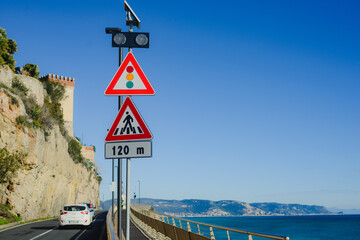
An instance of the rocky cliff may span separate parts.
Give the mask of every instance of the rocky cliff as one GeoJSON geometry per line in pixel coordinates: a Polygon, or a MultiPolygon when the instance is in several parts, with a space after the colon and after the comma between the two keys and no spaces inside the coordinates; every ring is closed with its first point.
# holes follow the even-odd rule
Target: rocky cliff
{"type": "Polygon", "coordinates": [[[0,204],[9,204],[13,209],[12,211],[24,220],[28,220],[58,215],[59,211],[64,204],[90,201],[99,207],[99,183],[94,169],[90,169],[83,164],[75,163],[68,153],[68,141],[65,139],[60,131],[59,126],[55,124],[45,133],[43,129],[20,126],[17,122],[17,117],[26,115],[25,107],[23,102],[19,96],[8,90],[12,88],[12,81],[16,78],[29,89],[27,95],[32,96],[38,105],[42,106],[47,93],[43,88],[43,84],[36,79],[26,76],[15,74],[6,66],[0,67],[0,149],[5,148],[12,153],[17,151],[21,151],[27,154],[25,161],[28,167],[27,168],[18,170],[14,178],[10,181],[4,183],[0,183],[0,204]]]}

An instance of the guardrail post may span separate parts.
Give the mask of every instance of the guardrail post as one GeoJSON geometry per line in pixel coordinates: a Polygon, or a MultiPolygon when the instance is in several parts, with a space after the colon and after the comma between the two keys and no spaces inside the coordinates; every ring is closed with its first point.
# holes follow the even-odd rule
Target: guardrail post
{"type": "Polygon", "coordinates": [[[200,229],[199,224],[197,224],[198,230],[199,235],[201,235],[201,233],[200,229]]]}
{"type": "Polygon", "coordinates": [[[191,229],[190,224],[191,223],[187,222],[187,228],[190,233],[191,231],[191,229]]]}
{"type": "Polygon", "coordinates": [[[210,226],[210,231],[211,239],[214,240],[215,240],[215,236],[213,230],[212,226],[211,228],[210,226]]]}
{"type": "Polygon", "coordinates": [[[252,235],[248,235],[249,239],[249,240],[253,240],[252,237],[252,235]]]}
{"type": "Polygon", "coordinates": [[[176,226],[175,219],[173,218],[172,217],[173,222],[173,226],[177,227],[176,226]]]}
{"type": "Polygon", "coordinates": [[[227,232],[228,240],[230,240],[229,231],[227,229],[227,232]]]}

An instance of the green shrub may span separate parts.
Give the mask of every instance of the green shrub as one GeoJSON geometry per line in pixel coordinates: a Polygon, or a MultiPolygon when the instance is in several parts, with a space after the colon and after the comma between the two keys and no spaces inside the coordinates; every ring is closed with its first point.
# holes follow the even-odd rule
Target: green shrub
{"type": "Polygon", "coordinates": [[[29,90],[19,79],[20,78],[16,77],[12,80],[12,88],[15,88],[22,92],[23,92],[26,96],[29,90]]]}
{"type": "Polygon", "coordinates": [[[19,103],[16,97],[12,96],[11,97],[11,104],[18,106],[19,106],[19,103]]]}
{"type": "Polygon", "coordinates": [[[17,51],[17,45],[15,41],[11,39],[8,39],[7,36],[5,29],[1,28],[0,29],[0,65],[8,65],[14,72],[15,70],[15,62],[13,54],[17,51]]]}
{"type": "Polygon", "coordinates": [[[98,182],[100,184],[102,180],[102,177],[98,175],[97,174],[96,179],[98,182]]]}
{"type": "MultiPolygon", "coordinates": [[[[45,99],[44,101],[44,105],[46,105],[49,110],[49,113],[56,123],[60,124],[60,129],[64,129],[63,125],[64,123],[63,117],[63,113],[60,101],[64,98],[65,94],[65,87],[59,83],[55,82],[48,81],[44,82],[43,82],[45,90],[47,91],[48,95],[45,99]]],[[[61,131],[64,137],[68,135],[65,131],[61,131]]]]}
{"type": "Polygon", "coordinates": [[[42,113],[39,107],[38,106],[34,106],[33,109],[30,110],[30,117],[32,118],[33,122],[35,128],[40,128],[42,123],[42,118],[41,120],[42,114],[42,113]]]}
{"type": "Polygon", "coordinates": [[[64,125],[65,124],[61,124],[60,126],[59,124],[60,131],[62,135],[66,138],[68,143],[69,143],[69,137],[68,132],[64,125]]]}
{"type": "Polygon", "coordinates": [[[55,121],[57,123],[60,125],[63,125],[64,122],[63,117],[63,112],[60,103],[55,103],[50,101],[49,97],[47,96],[44,101],[44,107],[45,105],[47,109],[49,114],[55,121]]]}
{"type": "Polygon", "coordinates": [[[94,165],[93,164],[91,161],[92,160],[84,160],[83,163],[86,168],[90,170],[92,169],[94,165]]]}
{"type": "Polygon", "coordinates": [[[29,166],[25,161],[27,154],[23,152],[17,151],[15,153],[11,153],[5,148],[1,148],[0,151],[0,184],[5,183],[11,180],[12,180],[12,178],[16,176],[16,172],[20,169],[29,166]]]}
{"type": "Polygon", "coordinates": [[[0,225],[2,225],[10,223],[12,221],[0,218],[0,225]]]}
{"type": "Polygon", "coordinates": [[[18,216],[12,213],[11,212],[12,208],[8,205],[0,205],[0,225],[1,225],[16,221],[21,221],[22,219],[18,216]]]}
{"type": "Polygon", "coordinates": [[[54,120],[50,112],[50,110],[44,103],[44,105],[41,109],[41,117],[40,115],[41,123],[41,127],[45,132],[46,135],[49,136],[49,132],[52,128],[55,121],[54,120]]]}
{"type": "Polygon", "coordinates": [[[69,137],[68,144],[68,151],[70,155],[74,161],[74,162],[79,163],[83,162],[84,160],[84,159],[81,153],[82,145],[75,139],[71,137],[69,137]]]}
{"type": "MultiPolygon", "coordinates": [[[[43,110],[46,114],[47,112],[48,111],[44,110],[45,106],[41,108],[37,105],[36,100],[32,97],[24,97],[23,101],[25,106],[25,109],[28,115],[32,121],[32,125],[29,127],[37,128],[41,128],[45,130],[49,130],[48,129],[49,124],[43,125],[44,122],[49,123],[49,120],[44,118],[48,118],[50,116],[43,114],[43,110]]],[[[50,126],[51,128],[51,123],[50,126]]]]}
{"type": "Polygon", "coordinates": [[[27,63],[23,68],[23,70],[27,72],[30,76],[38,79],[39,75],[39,69],[38,65],[27,63]]]}
{"type": "Polygon", "coordinates": [[[16,119],[16,124],[19,128],[19,126],[28,127],[32,127],[32,125],[29,121],[28,123],[26,116],[18,116],[16,119]]]}
{"type": "Polygon", "coordinates": [[[64,99],[65,95],[65,87],[59,83],[58,82],[46,81],[44,82],[43,83],[44,87],[48,94],[50,98],[52,103],[60,103],[61,100],[64,99]]]}

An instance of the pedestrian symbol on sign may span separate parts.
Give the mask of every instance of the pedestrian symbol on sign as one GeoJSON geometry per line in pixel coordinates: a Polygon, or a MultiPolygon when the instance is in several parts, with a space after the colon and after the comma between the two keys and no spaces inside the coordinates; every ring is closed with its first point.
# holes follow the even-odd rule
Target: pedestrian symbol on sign
{"type": "Polygon", "coordinates": [[[137,110],[135,106],[129,97],[127,97],[118,114],[116,118],[105,139],[105,141],[117,141],[136,140],[151,139],[152,136],[143,120],[137,110]]]}
{"type": "MultiPolygon", "coordinates": [[[[130,123],[134,121],[132,117],[131,116],[127,110],[126,115],[127,115],[123,121],[124,124],[125,122],[125,126],[121,129],[120,134],[121,136],[126,130],[126,134],[130,134],[130,131],[135,134],[137,133],[135,127],[131,126],[133,125],[130,123]]],[[[137,130],[138,128],[138,133],[142,133],[142,131],[140,127],[138,125],[137,130]]]]}

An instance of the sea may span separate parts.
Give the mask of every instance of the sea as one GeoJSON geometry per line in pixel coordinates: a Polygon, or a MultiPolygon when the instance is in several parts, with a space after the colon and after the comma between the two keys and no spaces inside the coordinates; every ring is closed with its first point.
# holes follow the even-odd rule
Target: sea
{"type": "MultiPolygon", "coordinates": [[[[360,240],[360,215],[311,215],[309,216],[252,216],[230,217],[197,217],[185,218],[192,221],[230,228],[248,231],[289,237],[290,240],[360,240]]],[[[217,230],[214,231],[216,240],[227,240],[228,238],[226,232],[217,230]]],[[[248,240],[248,236],[241,234],[234,234],[230,233],[230,239],[239,240],[248,240]]],[[[253,240],[262,239],[267,239],[265,238],[253,236],[253,240]]]]}

